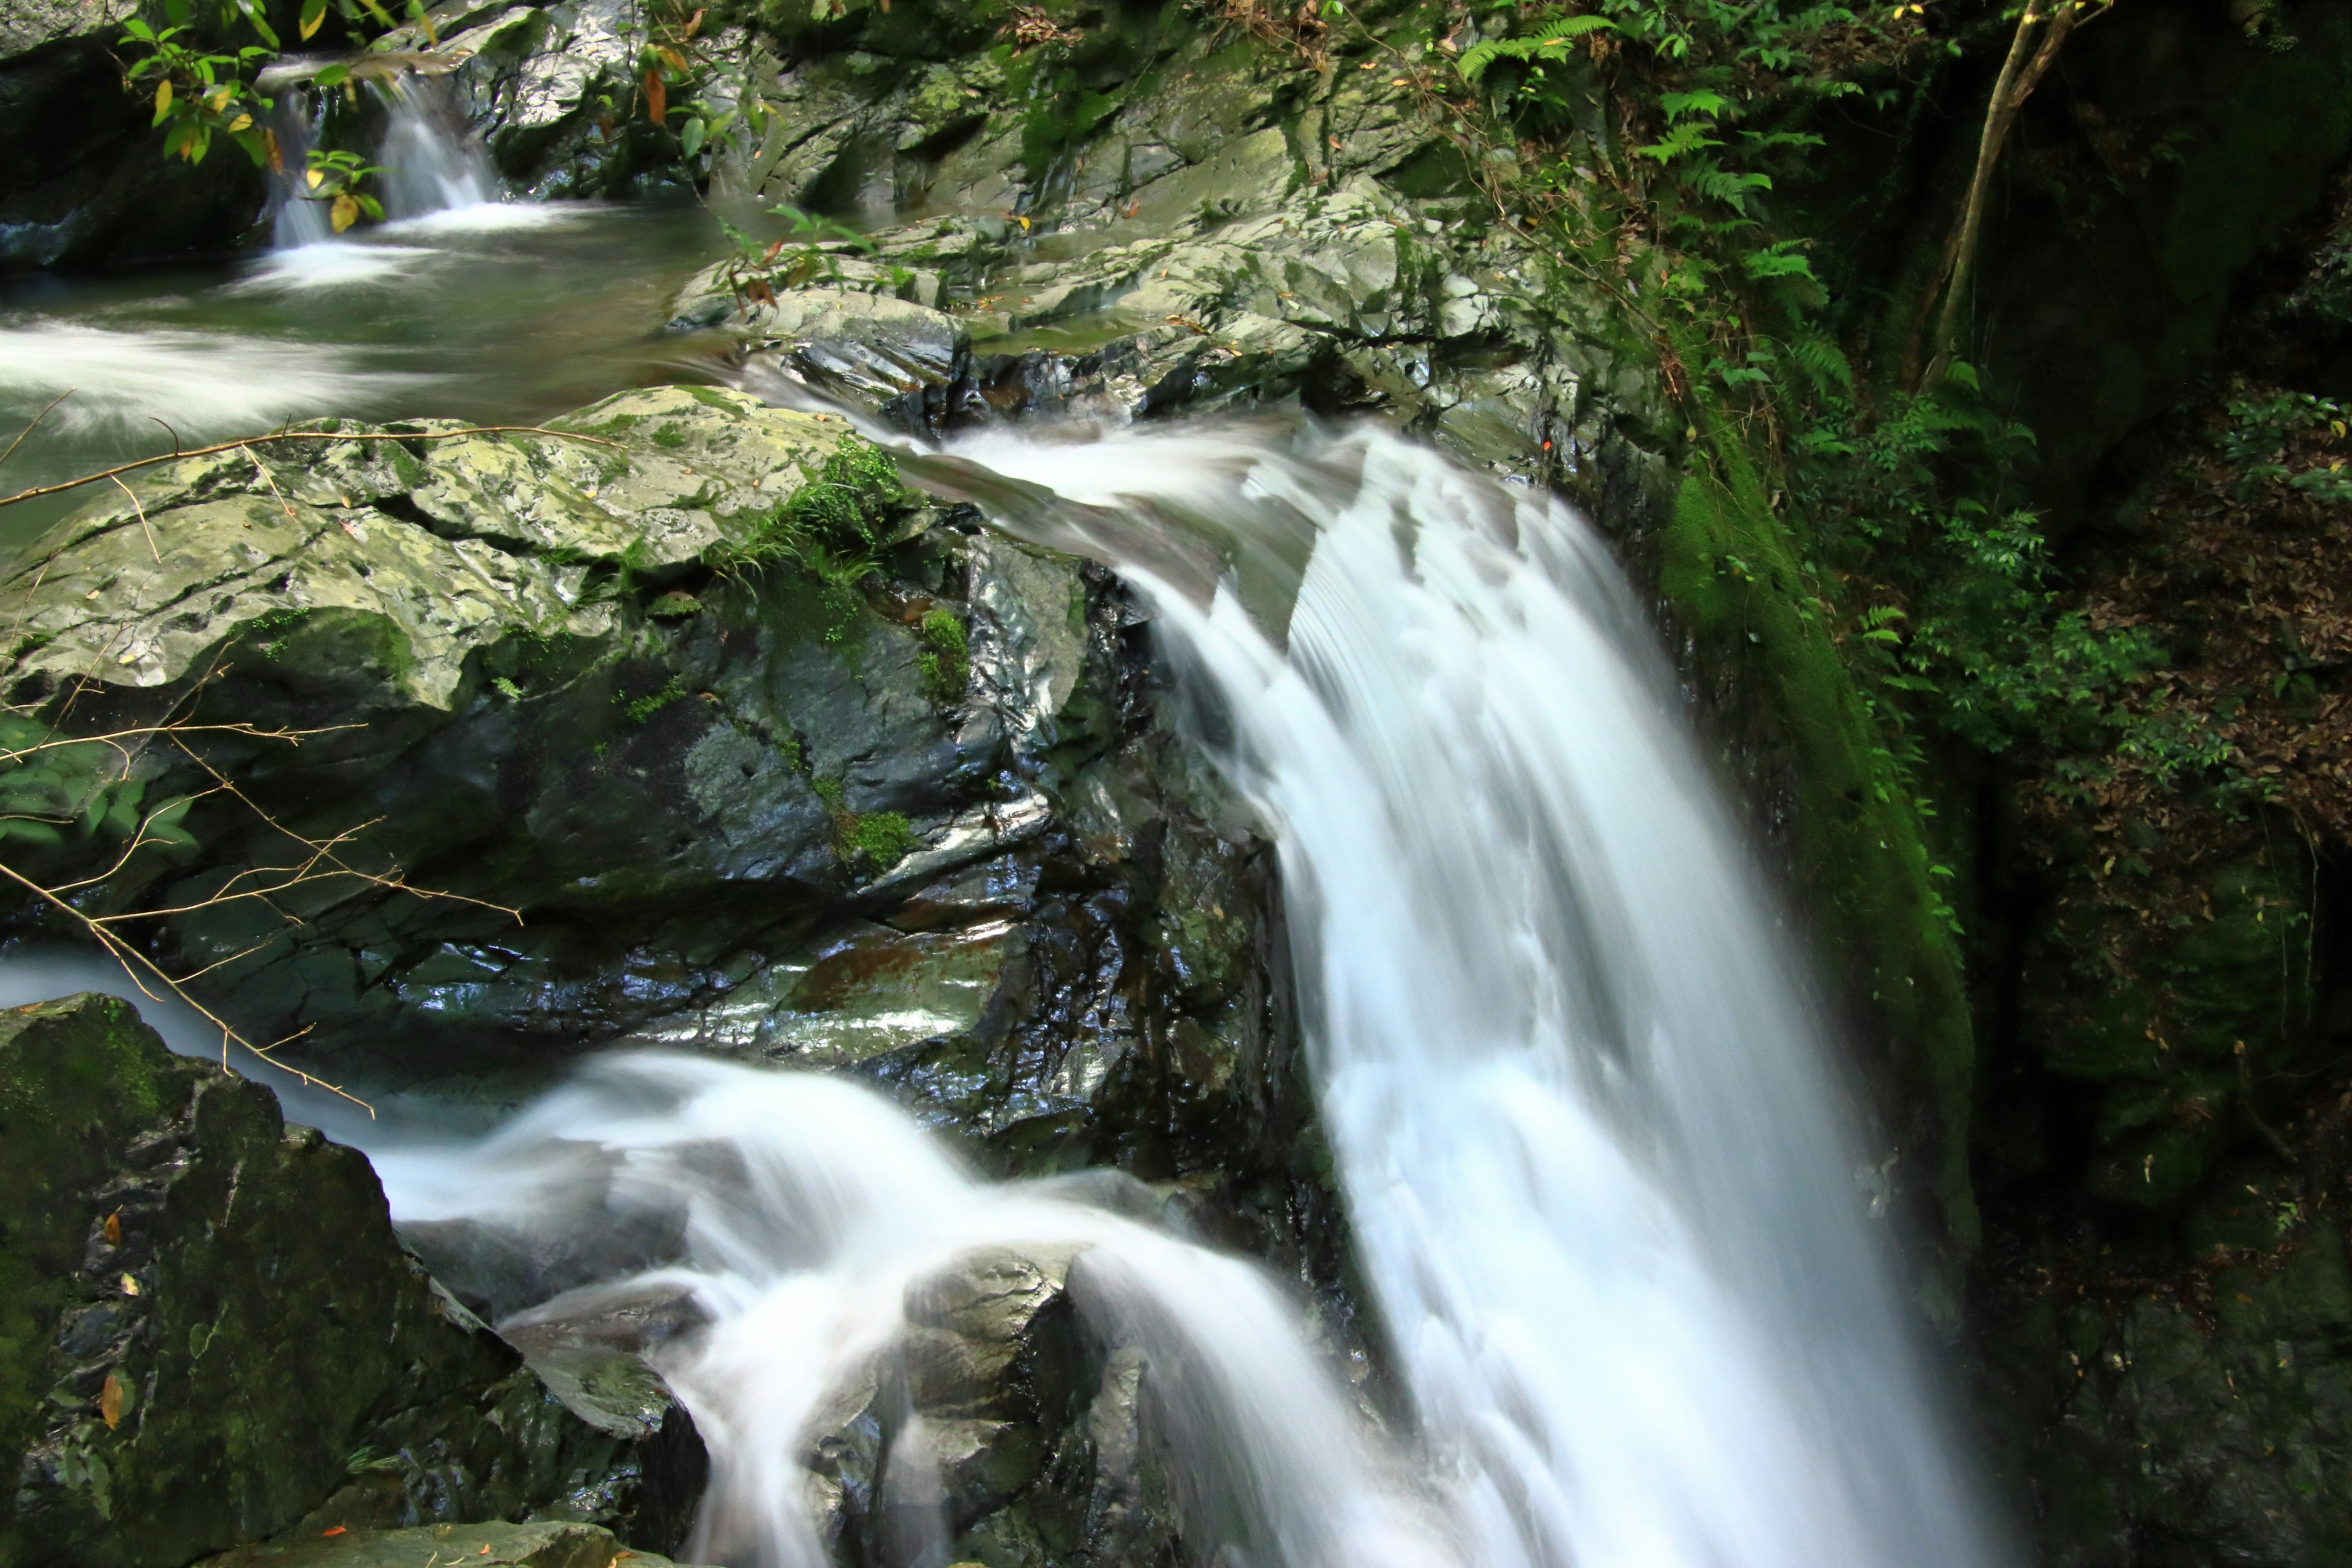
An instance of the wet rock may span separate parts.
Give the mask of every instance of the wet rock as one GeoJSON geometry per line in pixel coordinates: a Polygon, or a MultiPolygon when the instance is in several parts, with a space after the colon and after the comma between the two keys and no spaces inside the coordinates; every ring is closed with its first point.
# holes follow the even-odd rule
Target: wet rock
{"type": "Polygon", "coordinates": [[[0,1240],[7,1331],[0,1337],[0,1451],[16,1477],[0,1546],[11,1563],[174,1567],[199,1554],[280,1531],[541,1515],[606,1523],[655,1549],[680,1539],[700,1483],[701,1447],[681,1414],[655,1431],[584,1419],[425,1275],[394,1240],[377,1183],[364,1158],[304,1128],[284,1126],[269,1092],[204,1063],[170,1056],[126,1003],[88,995],[0,1014],[0,1193],[10,1218],[0,1240]]]}
{"type": "Polygon", "coordinates": [[[1042,1568],[1046,1563],[1150,1563],[1181,1554],[1181,1530],[1150,1419],[1148,1357],[1138,1347],[1104,1344],[1081,1317],[1072,1299],[1071,1273],[1084,1254],[1070,1248],[979,1247],[908,1288],[903,1331],[818,1425],[802,1459],[821,1509],[821,1532],[839,1562],[873,1563],[898,1560],[911,1551],[946,1552],[950,1559],[1042,1568]]]}
{"type": "Polygon", "coordinates": [[[614,1568],[624,1561],[633,1568],[673,1568],[669,1557],[627,1549],[609,1531],[593,1525],[564,1523],[496,1524],[421,1526],[406,1530],[352,1531],[330,1538],[312,1537],[238,1549],[204,1561],[196,1568],[438,1568],[459,1563],[469,1568],[614,1568]]]}

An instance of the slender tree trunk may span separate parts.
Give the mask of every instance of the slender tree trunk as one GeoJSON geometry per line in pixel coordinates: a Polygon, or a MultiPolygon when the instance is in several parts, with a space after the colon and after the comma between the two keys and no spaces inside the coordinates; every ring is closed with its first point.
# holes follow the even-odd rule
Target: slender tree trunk
{"type": "Polygon", "coordinates": [[[2107,0],[2028,0],[1988,106],[1976,162],[1960,214],[1944,247],[1937,271],[1920,299],[1910,336],[1906,368],[1916,368],[1928,315],[1939,296],[1944,305],[1936,328],[1933,355],[1922,372],[1910,376],[1916,390],[1930,392],[1942,381],[1957,353],[1968,304],[1968,293],[1993,174],[2022,106],[2046,74],[2080,16],[2094,6],[2114,3],[2107,0]]]}

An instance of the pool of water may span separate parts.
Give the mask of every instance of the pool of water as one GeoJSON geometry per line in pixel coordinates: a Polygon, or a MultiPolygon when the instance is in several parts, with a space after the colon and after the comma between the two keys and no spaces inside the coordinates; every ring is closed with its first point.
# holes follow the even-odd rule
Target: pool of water
{"type": "MultiPolygon", "coordinates": [[[[270,429],[289,420],[331,414],[377,419],[432,416],[495,423],[535,422],[634,384],[716,379],[732,342],[716,334],[665,331],[670,300],[687,276],[728,250],[717,216],[698,205],[483,203],[377,227],[357,237],[256,254],[225,267],[87,278],[35,278],[0,281],[0,449],[62,395],[0,469],[0,496],[131,458],[270,429]]],[[[10,559],[91,492],[0,506],[0,559],[10,559]]],[[[783,230],[781,219],[730,210],[727,217],[762,239],[783,230]]]]}

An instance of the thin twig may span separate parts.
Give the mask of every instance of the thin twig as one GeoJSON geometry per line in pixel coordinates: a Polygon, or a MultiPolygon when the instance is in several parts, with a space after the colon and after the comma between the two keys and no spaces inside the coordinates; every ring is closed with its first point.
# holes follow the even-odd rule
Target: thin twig
{"type": "Polygon", "coordinates": [[[249,446],[241,446],[240,448],[253,464],[265,483],[278,500],[284,514],[290,519],[295,518],[297,514],[286,499],[265,465],[261,461],[257,455],[252,452],[249,446]]]}
{"type": "Polygon", "coordinates": [[[53,409],[78,389],[69,387],[48,404],[37,415],[10,444],[5,451],[0,451],[0,464],[4,464],[21,444],[53,409]]]}
{"type": "Polygon", "coordinates": [[[267,1065],[295,1077],[304,1084],[323,1089],[368,1111],[373,1120],[375,1108],[339,1086],[274,1058],[271,1054],[284,1040],[267,1047],[256,1046],[194,997],[143,952],[56,894],[0,860],[0,874],[75,921],[122,963],[143,994],[162,1002],[132,965],[142,968],[223,1033],[223,1065],[227,1066],[227,1047],[233,1042],[267,1065]]]}
{"type": "Polygon", "coordinates": [[[121,478],[110,476],[111,479],[131,502],[151,549],[151,554],[159,567],[161,563],[160,552],[153,534],[142,505],[135,494],[121,478]]]}
{"type": "Polygon", "coordinates": [[[529,434],[620,448],[621,443],[593,436],[534,426],[489,426],[446,431],[406,433],[308,430],[282,432],[224,442],[183,452],[146,458],[55,484],[33,488],[0,499],[0,507],[72,489],[160,463],[235,450],[252,443],[305,439],[338,441],[371,441],[441,440],[490,434],[529,434]]]}

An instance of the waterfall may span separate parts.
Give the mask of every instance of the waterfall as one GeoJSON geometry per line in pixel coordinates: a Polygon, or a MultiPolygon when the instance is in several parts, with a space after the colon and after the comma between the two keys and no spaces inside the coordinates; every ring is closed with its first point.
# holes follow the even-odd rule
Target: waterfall
{"type": "Polygon", "coordinates": [[[1865,1229],[1822,1038],[1775,919],[1706,781],[1654,639],[1598,539],[1559,502],[1468,474],[1428,448],[1368,428],[1290,450],[1208,430],[1055,445],[996,435],[966,444],[962,456],[1092,511],[1060,510],[1049,532],[1121,563],[1231,735],[1225,765],[1277,832],[1318,1098],[1369,1280],[1473,1563],[1497,1568],[1671,1564],[1699,1568],[1959,1568],[1989,1560],[1980,1525],[1939,1428],[1885,1261],[1865,1229]],[[1246,569],[1208,595],[1167,577],[1168,547],[1134,521],[1139,505],[1159,518],[1216,519],[1235,565],[1282,560],[1313,539],[1286,628],[1246,611],[1246,569]]]}
{"type": "Polygon", "coordinates": [[[410,75],[395,79],[384,88],[390,116],[377,160],[385,169],[383,200],[388,220],[398,221],[497,203],[502,198],[499,184],[478,139],[473,135],[446,78],[410,75]]]}
{"type": "MultiPolygon", "coordinates": [[[[659,1361],[712,1450],[710,1488],[687,1557],[749,1568],[823,1568],[826,1561],[797,1462],[812,1417],[903,1328],[909,1286],[955,1258],[989,1244],[1085,1247],[1083,1309],[1113,1341],[1142,1344],[1157,1367],[1185,1367],[1196,1380],[1164,1402],[1181,1485],[1214,1500],[1222,1525],[1243,1557],[1308,1568],[1412,1568],[1439,1559],[1413,1511],[1375,1484],[1373,1457],[1333,1385],[1299,1343],[1291,1307],[1255,1268],[1055,1195],[1045,1184],[977,1183],[902,1111],[862,1087],[820,1074],[780,1074],[650,1052],[606,1058],[478,1145],[461,1152],[379,1152],[374,1157],[395,1215],[406,1226],[457,1220],[501,1225],[542,1245],[559,1232],[630,1231],[668,1219],[684,1231],[681,1261],[625,1283],[686,1290],[710,1325],[685,1350],[659,1361]]],[[[907,1559],[940,1568],[947,1541],[931,1540],[907,1559]]],[[[913,1445],[903,1431],[886,1462],[896,1469],[913,1445]]]]}
{"type": "MultiPolygon", "coordinates": [[[[385,125],[372,160],[383,168],[381,198],[389,222],[408,222],[497,207],[503,200],[501,186],[478,138],[474,135],[447,78],[407,72],[370,81],[370,89],[384,111],[385,125]]],[[[302,182],[320,131],[300,61],[268,79],[278,95],[272,124],[284,164],[273,195],[272,243],[280,251],[327,243],[335,239],[324,203],[309,199],[302,182]]]]}
{"type": "Polygon", "coordinates": [[[888,1329],[913,1273],[981,1239],[1085,1241],[1119,1261],[1125,1300],[1195,1384],[1179,1450],[1255,1545],[1238,1559],[1313,1568],[1371,1559],[1513,1568],[1979,1568],[1992,1558],[1854,1184],[1828,1054],[1783,933],[1706,779],[1654,637],[1596,536],[1557,500],[1479,476],[1393,434],[1196,427],[1064,440],[992,433],[928,462],[933,482],[961,484],[1011,530],[1111,561],[1150,606],[1200,729],[1277,837],[1317,1095],[1374,1306],[1412,1407],[1416,1488],[1399,1488],[1255,1270],[1033,1189],[974,1183],[883,1103],[843,1083],[654,1057],[610,1060],[481,1146],[380,1157],[398,1218],[475,1215],[525,1228],[599,1222],[655,1202],[691,1214],[683,1272],[710,1325],[664,1363],[717,1454],[699,1551],[739,1564],[810,1568],[820,1559],[790,1458],[824,1388],[888,1329]]]}

